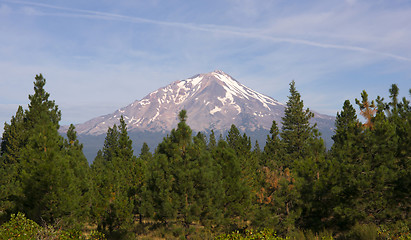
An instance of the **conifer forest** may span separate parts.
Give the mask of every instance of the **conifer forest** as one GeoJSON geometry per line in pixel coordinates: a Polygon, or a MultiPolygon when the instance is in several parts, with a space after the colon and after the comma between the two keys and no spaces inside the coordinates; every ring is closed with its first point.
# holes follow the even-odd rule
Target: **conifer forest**
{"type": "Polygon", "coordinates": [[[264,143],[253,142],[233,124],[225,136],[200,133],[194,134],[186,122],[191,113],[184,110],[179,113],[179,124],[152,150],[145,144],[139,149],[133,149],[124,118],[107,130],[104,143],[90,166],[84,155],[73,124],[64,138],[58,131],[62,113],[45,88],[46,81],[41,74],[35,77],[34,92],[30,95],[27,110],[20,106],[4,128],[1,143],[0,168],[0,239],[411,239],[410,227],[411,159],[411,88],[402,96],[397,85],[393,84],[388,90],[390,99],[378,97],[372,101],[364,90],[353,103],[346,99],[336,117],[332,148],[327,150],[315,125],[308,123],[314,114],[306,108],[294,82],[290,83],[287,105],[281,124],[274,121],[264,143]]]}

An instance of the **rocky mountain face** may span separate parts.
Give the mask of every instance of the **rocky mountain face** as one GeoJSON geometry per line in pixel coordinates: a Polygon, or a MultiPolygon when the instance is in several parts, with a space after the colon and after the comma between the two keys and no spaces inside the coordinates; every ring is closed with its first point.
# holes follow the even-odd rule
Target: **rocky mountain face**
{"type": "MultiPolygon", "coordinates": [[[[247,132],[264,129],[269,130],[274,119],[281,128],[281,119],[284,115],[285,105],[272,98],[259,93],[245,86],[227,74],[221,71],[216,71],[204,74],[200,74],[184,80],[176,81],[151,93],[142,99],[134,102],[127,106],[107,115],[98,117],[76,126],[77,132],[81,135],[98,135],[105,134],[108,128],[118,123],[122,114],[130,132],[167,132],[176,127],[178,123],[178,113],[183,109],[187,110],[188,117],[187,124],[195,131],[205,131],[210,130],[227,131],[233,123],[240,129],[247,132]]],[[[319,129],[323,132],[332,132],[335,118],[322,114],[316,113],[313,122],[317,123],[319,129]]]]}

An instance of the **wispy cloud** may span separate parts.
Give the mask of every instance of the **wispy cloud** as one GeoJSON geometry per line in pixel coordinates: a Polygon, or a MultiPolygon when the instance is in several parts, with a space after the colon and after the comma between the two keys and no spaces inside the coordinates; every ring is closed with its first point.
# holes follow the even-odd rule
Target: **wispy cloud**
{"type": "Polygon", "coordinates": [[[287,100],[289,82],[294,79],[307,107],[320,112],[332,114],[340,110],[343,100],[357,96],[363,89],[370,89],[370,97],[386,92],[388,85],[395,81],[404,89],[411,87],[411,46],[408,42],[411,37],[411,7],[400,0],[379,1],[379,5],[372,1],[315,0],[311,1],[297,0],[294,5],[282,0],[268,1],[237,0],[183,1],[163,1],[159,4],[146,1],[120,0],[114,4],[109,1],[90,0],[54,1],[0,0],[0,88],[4,92],[0,97],[0,122],[8,121],[15,112],[14,104],[28,105],[27,95],[31,93],[34,74],[42,72],[47,80],[47,89],[63,112],[63,123],[79,123],[122,107],[175,80],[217,69],[222,69],[249,87],[284,102],[287,100]]]}
{"type": "MultiPolygon", "coordinates": [[[[239,37],[269,41],[276,43],[282,43],[295,44],[328,49],[333,49],[357,52],[395,59],[395,60],[411,62],[411,58],[393,53],[381,51],[359,46],[346,44],[339,44],[316,41],[288,37],[274,36],[266,34],[266,29],[237,28],[229,26],[205,24],[198,24],[167,21],[162,21],[138,17],[134,17],[106,12],[86,10],[73,8],[62,7],[54,5],[32,2],[3,0],[6,2],[28,6],[65,11],[66,12],[42,12],[30,8],[27,10],[27,14],[34,15],[38,15],[62,17],[71,17],[76,18],[80,17],[94,19],[113,21],[118,21],[132,23],[143,23],[171,27],[188,29],[188,30],[208,32],[235,36],[239,37]]],[[[351,4],[355,4],[355,1],[347,1],[351,4]]]]}

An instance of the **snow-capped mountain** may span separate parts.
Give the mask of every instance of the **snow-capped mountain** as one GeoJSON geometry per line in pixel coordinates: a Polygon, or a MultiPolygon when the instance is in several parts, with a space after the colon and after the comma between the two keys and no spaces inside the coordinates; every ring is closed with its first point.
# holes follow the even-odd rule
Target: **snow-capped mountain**
{"type": "MultiPolygon", "coordinates": [[[[245,86],[227,74],[221,71],[215,71],[210,73],[200,74],[187,79],[176,81],[151,93],[142,99],[135,102],[108,115],[97,117],[75,127],[79,134],[97,135],[105,134],[108,128],[118,123],[122,114],[126,121],[129,131],[139,131],[166,132],[177,126],[178,121],[178,113],[183,109],[187,110],[188,119],[187,123],[194,131],[215,130],[228,130],[233,123],[241,130],[253,131],[257,129],[270,129],[273,120],[280,124],[284,111],[285,105],[272,98],[259,93],[245,86]]],[[[331,128],[334,122],[334,117],[316,113],[313,121],[318,123],[319,128],[331,128]]]]}

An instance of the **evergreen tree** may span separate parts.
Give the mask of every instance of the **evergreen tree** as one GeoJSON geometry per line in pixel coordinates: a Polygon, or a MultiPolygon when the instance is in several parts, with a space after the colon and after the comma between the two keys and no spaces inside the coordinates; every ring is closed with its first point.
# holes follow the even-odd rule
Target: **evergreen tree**
{"type": "Polygon", "coordinates": [[[295,180],[299,188],[299,192],[302,198],[302,210],[301,215],[298,221],[298,225],[305,228],[312,226],[319,226],[321,221],[322,204],[321,201],[321,193],[317,187],[320,177],[325,157],[324,155],[325,151],[324,144],[315,125],[311,126],[309,121],[314,115],[308,108],[304,110],[303,100],[295,87],[295,81],[290,82],[290,94],[285,111],[285,115],[282,119],[282,131],[280,135],[284,151],[283,160],[283,169],[290,168],[295,174],[295,180]]]}
{"type": "Polygon", "coordinates": [[[170,219],[174,219],[177,215],[177,209],[174,203],[175,195],[172,187],[175,183],[175,179],[173,176],[169,160],[165,154],[156,153],[148,164],[145,178],[146,182],[143,188],[143,193],[142,191],[143,198],[141,210],[143,215],[164,223],[167,223],[170,219]]]}
{"type": "Polygon", "coordinates": [[[267,166],[271,168],[275,167],[276,166],[283,166],[284,164],[282,161],[282,154],[281,156],[282,148],[282,142],[280,141],[279,134],[279,129],[278,129],[276,121],[273,120],[272,127],[271,125],[270,132],[271,136],[267,135],[266,143],[264,149],[261,166],[267,166]]]}
{"type": "Polygon", "coordinates": [[[49,123],[58,129],[59,127],[59,122],[61,119],[61,112],[56,104],[54,100],[49,100],[50,93],[46,92],[44,88],[46,82],[41,73],[40,75],[36,75],[34,85],[34,89],[35,93],[29,96],[30,103],[25,113],[27,120],[27,124],[29,129],[34,127],[40,123],[49,123]]]}
{"type": "Polygon", "coordinates": [[[92,167],[95,196],[94,201],[95,208],[93,214],[94,218],[97,222],[101,230],[111,233],[115,231],[120,232],[125,230],[133,224],[134,214],[138,212],[139,208],[136,204],[139,204],[141,198],[139,195],[143,180],[142,163],[133,154],[132,143],[127,132],[127,126],[122,115],[121,115],[119,128],[115,125],[108,129],[103,149],[98,154],[92,167]]]}
{"type": "Polygon", "coordinates": [[[220,183],[222,188],[223,194],[220,195],[222,199],[217,199],[219,204],[217,206],[220,212],[219,223],[224,227],[234,226],[239,227],[243,226],[244,222],[241,221],[245,219],[249,212],[251,204],[251,190],[247,182],[243,177],[240,159],[237,156],[233,149],[228,146],[227,142],[222,139],[220,139],[212,154],[213,159],[215,160],[221,170],[221,178],[220,183]]]}
{"type": "Polygon", "coordinates": [[[258,160],[260,160],[262,157],[262,153],[261,148],[259,144],[258,140],[256,140],[253,151],[252,150],[253,156],[253,157],[257,159],[258,160]]]}
{"type": "Polygon", "coordinates": [[[241,174],[241,178],[245,180],[247,185],[251,187],[255,191],[257,186],[256,174],[259,167],[259,160],[256,156],[252,154],[251,147],[251,141],[249,137],[245,133],[241,136],[240,132],[236,126],[232,124],[230,129],[226,138],[228,146],[233,149],[240,163],[241,169],[242,167],[241,174]]]}
{"type": "Polygon", "coordinates": [[[74,154],[75,150],[65,148],[64,140],[58,133],[61,114],[54,101],[49,100],[50,94],[46,92],[44,88],[46,81],[41,74],[35,77],[34,88],[34,94],[29,96],[30,104],[23,114],[23,109],[19,107],[16,117],[12,118],[11,125],[6,124],[4,133],[5,137],[2,141],[1,147],[2,155],[2,169],[8,169],[6,188],[3,188],[9,201],[6,212],[20,211],[25,212],[27,216],[36,221],[51,224],[62,221],[64,225],[73,226],[81,223],[79,203],[83,193],[80,186],[83,180],[76,170],[81,167],[71,163],[70,155],[74,154]],[[15,190],[7,191],[11,187],[15,190]]]}
{"type": "Polygon", "coordinates": [[[154,156],[154,161],[149,163],[147,181],[145,194],[146,198],[143,205],[147,211],[147,214],[157,220],[167,222],[171,217],[178,216],[179,219],[187,229],[193,221],[199,220],[203,223],[214,216],[213,205],[215,201],[213,199],[215,189],[214,184],[216,180],[215,174],[213,168],[213,162],[209,153],[206,149],[207,147],[204,134],[200,133],[193,139],[191,135],[192,131],[186,123],[187,116],[185,109],[179,113],[180,121],[176,129],[173,129],[169,135],[160,143],[154,156]]]}
{"type": "Polygon", "coordinates": [[[359,128],[359,122],[357,118],[356,112],[348,99],[344,103],[342,112],[337,114],[335,125],[335,133],[333,137],[332,138],[334,142],[333,148],[339,148],[349,140],[349,138],[353,136],[352,134],[358,134],[361,130],[361,128],[359,128]]]}
{"type": "MultiPolygon", "coordinates": [[[[396,220],[409,219],[409,214],[411,211],[409,189],[411,189],[411,170],[409,166],[411,165],[411,108],[410,101],[406,97],[402,97],[402,101],[398,100],[399,90],[397,86],[393,84],[390,90],[390,94],[391,102],[387,104],[391,107],[388,111],[388,119],[395,127],[397,139],[397,148],[395,152],[395,156],[397,160],[396,179],[394,185],[394,189],[391,206],[398,206],[395,216],[396,220]]],[[[411,89],[409,89],[410,97],[411,95],[411,89]]]]}
{"type": "Polygon", "coordinates": [[[10,124],[5,123],[1,144],[0,155],[0,177],[0,223],[8,218],[8,216],[19,208],[18,204],[18,200],[22,198],[23,194],[21,179],[19,176],[19,172],[21,171],[20,156],[19,152],[26,142],[27,141],[26,132],[24,124],[24,117],[25,119],[23,108],[19,106],[15,116],[12,117],[10,124]]]}
{"type": "Polygon", "coordinates": [[[143,162],[148,163],[152,157],[152,152],[151,154],[150,149],[146,142],[144,142],[142,148],[141,147],[139,158],[143,160],[143,162]]]}
{"type": "Polygon", "coordinates": [[[331,209],[327,218],[331,220],[328,225],[344,230],[350,228],[359,219],[364,217],[364,212],[354,206],[360,206],[360,197],[366,186],[366,179],[364,174],[366,170],[366,166],[363,160],[365,152],[364,151],[365,147],[364,143],[365,137],[362,126],[357,118],[355,110],[349,100],[345,100],[341,113],[337,113],[335,124],[335,135],[331,138],[335,141],[331,149],[331,162],[321,181],[331,190],[324,195],[330,200],[323,207],[331,209]]]}
{"type": "Polygon", "coordinates": [[[260,189],[257,193],[255,215],[253,219],[253,225],[267,228],[274,229],[281,234],[289,233],[295,229],[296,221],[300,216],[301,212],[301,195],[300,197],[298,182],[288,168],[283,170],[281,167],[268,167],[264,166],[260,171],[261,177],[260,189]]]}
{"type": "Polygon", "coordinates": [[[282,131],[280,134],[284,147],[286,156],[284,164],[284,167],[290,167],[293,163],[295,161],[309,156],[310,148],[308,140],[313,137],[314,129],[316,125],[310,126],[309,120],[315,115],[308,109],[304,110],[304,105],[300,95],[296,89],[294,80],[290,84],[290,94],[285,111],[285,115],[282,119],[282,131]]]}
{"type": "Polygon", "coordinates": [[[398,99],[398,89],[394,84],[390,90],[391,102],[385,103],[383,98],[377,97],[376,105],[368,100],[368,94],[364,90],[361,95],[362,101],[356,100],[362,115],[366,118],[366,122],[363,126],[358,121],[354,110],[349,101],[345,101],[342,113],[337,115],[336,124],[336,133],[334,137],[334,144],[331,151],[332,163],[328,171],[330,188],[328,206],[332,208],[331,216],[326,218],[331,219],[330,225],[338,226],[342,229],[348,229],[357,222],[371,222],[378,224],[385,222],[394,222],[405,219],[410,206],[406,202],[409,196],[403,192],[409,182],[405,176],[409,175],[409,171],[403,164],[401,152],[403,142],[400,136],[408,136],[403,131],[409,120],[400,117],[398,113],[402,111],[398,99]],[[402,189],[401,193],[396,189],[402,189]]]}
{"type": "MultiPolygon", "coordinates": [[[[77,138],[77,134],[75,128],[73,124],[71,124],[67,132],[67,138],[64,144],[65,149],[65,153],[64,158],[69,167],[70,172],[72,179],[71,188],[76,189],[76,195],[72,196],[73,197],[68,196],[71,203],[76,210],[71,213],[75,216],[71,221],[78,221],[78,219],[88,219],[88,209],[90,206],[90,191],[91,187],[89,167],[88,162],[82,151],[83,147],[83,143],[82,145],[77,138]]],[[[71,224],[75,224],[74,222],[71,224]]]]}
{"type": "Polygon", "coordinates": [[[208,149],[210,150],[214,149],[217,145],[216,139],[215,135],[214,130],[211,130],[210,137],[209,135],[208,149]]]}
{"type": "Polygon", "coordinates": [[[92,188],[90,213],[92,221],[98,225],[98,230],[101,231],[106,228],[106,224],[104,220],[104,215],[109,204],[108,197],[110,195],[111,173],[108,169],[109,162],[104,159],[102,150],[98,150],[97,154],[91,166],[90,173],[91,171],[91,188],[92,188]]]}

